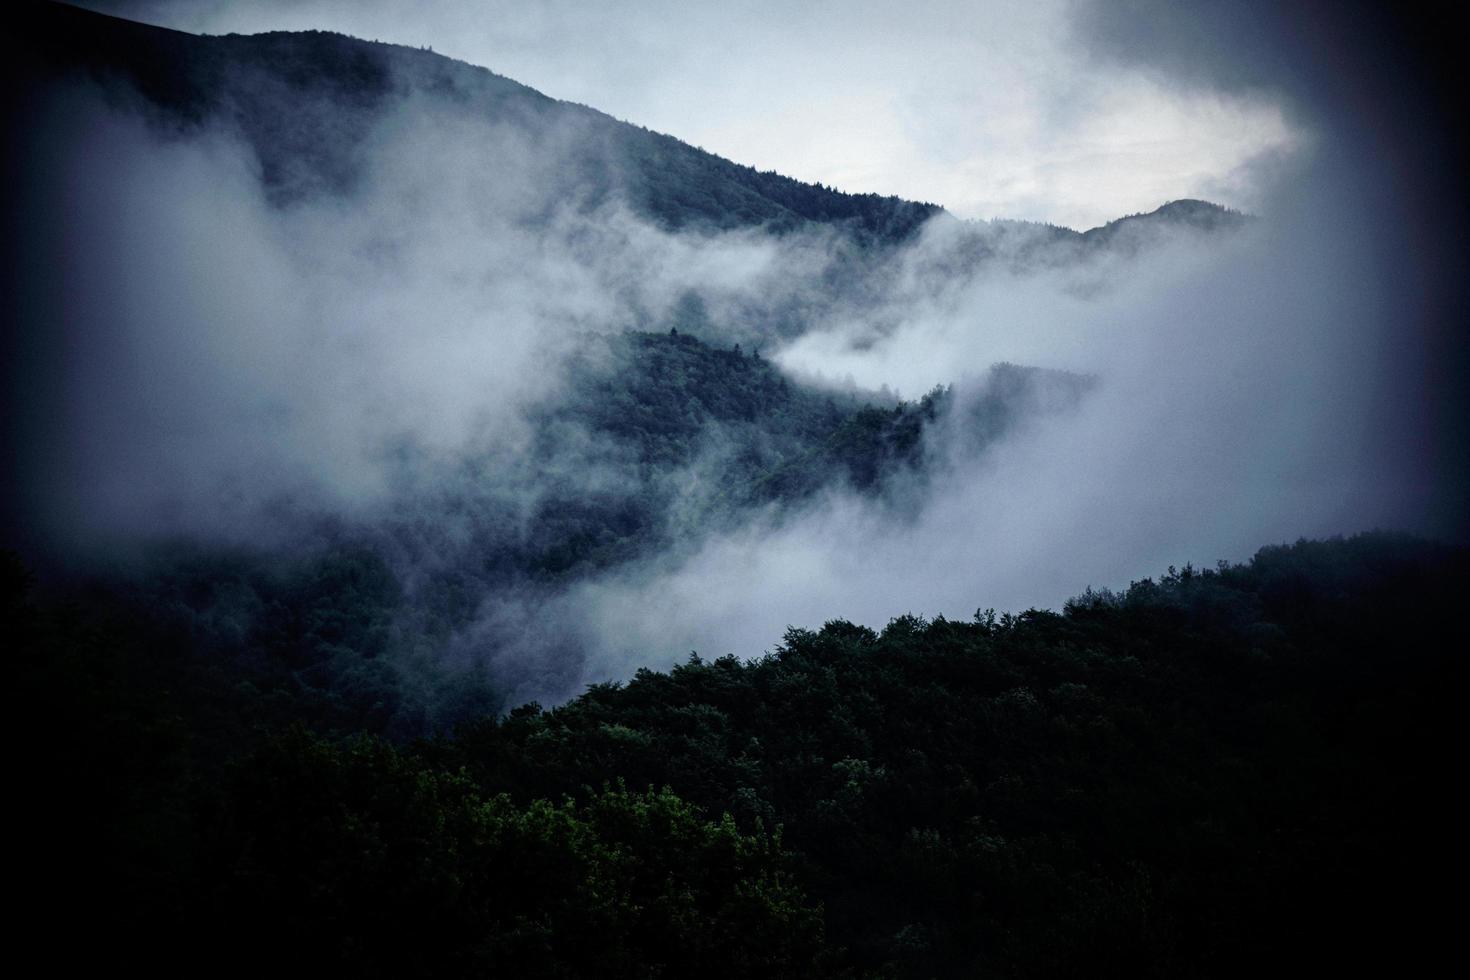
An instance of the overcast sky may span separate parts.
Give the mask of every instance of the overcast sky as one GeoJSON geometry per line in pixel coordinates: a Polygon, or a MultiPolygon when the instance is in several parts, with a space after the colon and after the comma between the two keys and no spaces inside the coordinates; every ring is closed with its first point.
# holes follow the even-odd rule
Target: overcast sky
{"type": "Polygon", "coordinates": [[[1201,197],[1251,211],[1269,190],[1260,184],[1271,163],[1309,148],[1312,139],[1267,91],[1174,84],[1159,72],[1092,56],[1075,0],[815,0],[797,5],[779,0],[419,0],[91,0],[87,6],[193,32],[219,33],[320,28],[432,49],[486,67],[562,99],[581,102],[741,162],[855,192],[878,192],[939,203],[963,217],[1043,220],[1083,228],[1183,197],[1201,197]]]}

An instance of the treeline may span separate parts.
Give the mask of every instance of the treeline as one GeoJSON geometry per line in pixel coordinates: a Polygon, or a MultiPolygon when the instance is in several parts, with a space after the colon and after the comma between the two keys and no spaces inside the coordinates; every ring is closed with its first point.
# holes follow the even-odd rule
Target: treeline
{"type": "Polygon", "coordinates": [[[7,576],[6,629],[22,678],[20,891],[28,911],[20,933],[36,943],[66,936],[65,955],[184,971],[247,972],[260,967],[449,976],[499,971],[531,976],[1224,976],[1266,970],[1421,970],[1450,947],[1452,906],[1441,893],[1459,867],[1451,792],[1457,759],[1458,631],[1468,554],[1401,536],[1378,534],[1263,549],[1248,565],[1176,570],[1117,592],[1089,590],[1060,612],[980,613],[967,622],[901,616],[880,632],[841,622],[790,631],[777,651],[757,661],[701,660],[596,688],[552,711],[529,705],[429,740],[395,746],[371,737],[306,731],[284,719],[221,739],[207,689],[180,687],[169,656],[122,638],[70,605],[30,596],[18,567],[7,576]]]}

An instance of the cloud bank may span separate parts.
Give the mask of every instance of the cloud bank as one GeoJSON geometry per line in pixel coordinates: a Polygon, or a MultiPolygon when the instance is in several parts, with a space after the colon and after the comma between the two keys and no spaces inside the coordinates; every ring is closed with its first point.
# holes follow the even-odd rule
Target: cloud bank
{"type": "Polygon", "coordinates": [[[1093,53],[1228,99],[1266,90],[1316,135],[1313,150],[1259,169],[1264,207],[1244,232],[1208,239],[1180,232],[1137,254],[1040,263],[1026,257],[1044,227],[933,222],[919,239],[860,279],[829,276],[838,250],[830,236],[660,231],[614,202],[588,211],[560,195],[575,125],[536,140],[412,90],[374,125],[362,148],[362,178],[350,192],[273,202],[250,150],[230,130],[170,131],[90,87],[62,90],[23,137],[26,194],[14,220],[26,240],[19,300],[27,330],[11,384],[19,538],[38,549],[69,553],[181,535],[236,545],[309,549],[325,516],[375,542],[410,591],[441,566],[472,561],[492,522],[527,522],[548,491],[572,496],[640,479],[636,463],[605,452],[590,433],[568,432],[548,458],[531,458],[529,417],[564,394],[563,357],[589,334],[660,324],[694,292],[714,342],[765,337],[767,355],[792,374],[917,394],[953,381],[962,407],[998,360],[1096,374],[1097,389],[1069,410],[1039,413],[975,456],[935,443],[946,464],[901,507],[838,490],[796,513],[756,513],[742,526],[694,530],[665,552],[547,588],[481,588],[434,657],[488,667],[516,698],[563,699],[583,686],[698,651],[758,656],[790,625],[843,617],[875,626],[902,612],[967,616],[978,607],[1056,606],[1088,584],[1117,586],[1173,562],[1244,558],[1267,542],[1386,526],[1464,538],[1461,290],[1450,274],[1459,247],[1402,168],[1437,188],[1448,173],[1439,148],[1390,153],[1356,141],[1369,122],[1329,96],[1308,69],[1276,70],[1280,37],[1258,57],[1259,71],[1190,56],[1196,36],[1168,18],[1144,44],[1110,19],[1093,53]],[[798,330],[768,328],[776,309],[802,312],[798,330]],[[977,235],[994,255],[968,262],[977,235]]]}

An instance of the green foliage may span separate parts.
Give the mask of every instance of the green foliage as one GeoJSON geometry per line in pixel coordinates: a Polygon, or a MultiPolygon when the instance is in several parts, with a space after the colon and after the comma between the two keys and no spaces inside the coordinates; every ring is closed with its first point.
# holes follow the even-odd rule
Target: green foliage
{"type": "Polygon", "coordinates": [[[317,968],[370,976],[457,976],[489,970],[524,976],[806,976],[820,947],[821,919],[791,882],[778,839],[759,831],[743,834],[729,818],[711,823],[669,789],[636,793],[616,784],[589,795],[584,802],[536,800],[520,806],[504,795],[483,796],[465,776],[432,769],[378,741],[358,740],[340,747],[298,732],[273,741],[232,769],[221,803],[229,820],[208,847],[209,888],[217,905],[202,918],[220,932],[211,942],[228,943],[242,935],[264,937],[253,952],[262,966],[281,956],[317,968]]]}
{"type": "MultiPolygon", "coordinates": [[[[20,753],[23,852],[17,882],[35,902],[25,928],[84,921],[98,951],[171,973],[227,949],[231,968],[257,973],[267,962],[338,972],[461,975],[499,969],[532,976],[845,975],[897,976],[1232,975],[1268,962],[1283,969],[1426,968],[1451,926],[1434,884],[1452,828],[1458,660],[1451,645],[1470,561],[1466,553],[1384,534],[1263,549],[1248,565],[1174,569],[1118,592],[1090,589],[1061,612],[981,613],[971,622],[901,616],[880,632],[843,622],[789,631],[775,654],[751,663],[724,656],[597,687],[554,711],[530,705],[410,747],[242,725],[241,704],[270,713],[271,698],[229,686],[187,635],[160,625],[148,632],[104,603],[57,607],[28,596],[28,577],[10,561],[5,624],[39,740],[20,753]]],[[[371,664],[375,630],[318,614],[314,597],[325,582],[382,603],[386,583],[370,558],[342,551],[317,566],[258,580],[214,565],[221,617],[255,587],[283,611],[282,649],[310,664],[350,641],[371,664]]]]}
{"type": "Polygon", "coordinates": [[[596,785],[597,773],[619,772],[634,785],[672,785],[684,798],[753,826],[781,823],[805,884],[826,909],[827,935],[853,970],[907,975],[1227,975],[1257,963],[1391,962],[1417,917],[1442,918],[1423,872],[1436,845],[1411,827],[1442,828],[1454,661],[1443,644],[1467,570],[1467,556],[1388,535],[1265,549],[1247,566],[1174,570],[1118,594],[1090,591],[1059,614],[1039,611],[966,623],[901,616],[880,634],[842,622],[790,633],[777,653],[758,662],[692,660],[668,674],[642,672],[626,686],[599,686],[565,707],[484,721],[425,749],[440,765],[460,767],[475,781],[525,799],[596,785]],[[1346,925],[1362,939],[1339,955],[1330,944],[1346,925]]]}

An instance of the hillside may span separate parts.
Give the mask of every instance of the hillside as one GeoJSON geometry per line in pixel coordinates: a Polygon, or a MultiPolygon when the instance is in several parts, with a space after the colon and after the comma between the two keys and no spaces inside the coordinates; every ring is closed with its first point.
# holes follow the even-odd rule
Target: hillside
{"type": "Polygon", "coordinates": [[[939,207],[869,194],[855,195],[746,167],[586,107],[556,100],[493,72],[422,50],[319,32],[200,36],[149,26],[56,3],[27,0],[24,33],[13,39],[21,62],[11,70],[41,78],[80,72],[114,86],[119,80],[135,88],[167,125],[188,129],[222,125],[239,132],[258,156],[262,177],[278,201],[350,190],[360,175],[363,147],[374,127],[411,95],[427,95],[436,103],[516,131],[536,145],[555,149],[565,157],[563,173],[542,175],[560,181],[563,198],[592,209],[615,194],[642,215],[670,229],[759,227],[772,231],[791,231],[811,225],[829,226],[871,243],[895,243],[910,237],[939,207]]]}
{"type": "Polygon", "coordinates": [[[1190,199],[1170,201],[1151,212],[1126,216],[1080,234],[1079,239],[1090,248],[1120,247],[1136,251],[1147,243],[1150,236],[1156,235],[1161,228],[1187,232],[1214,233],[1236,229],[1248,220],[1244,215],[1209,202],[1190,199]]]}
{"type": "Polygon", "coordinates": [[[291,545],[165,537],[150,543],[128,569],[51,570],[54,584],[79,595],[79,616],[129,641],[179,653],[204,706],[244,685],[260,699],[238,715],[227,712],[210,723],[227,731],[293,719],[324,730],[370,732],[401,739],[427,735],[468,718],[512,707],[509,692],[528,681],[554,697],[578,693],[585,652],[543,621],[534,627],[555,646],[524,653],[527,663],[496,654],[526,648],[533,630],[518,623],[488,631],[486,608],[503,601],[553,608],[565,591],[585,582],[675,566],[713,535],[797,518],[828,494],[857,494],[903,521],[952,455],[979,456],[1007,432],[1074,409],[1095,383],[1089,377],[1003,365],[964,389],[941,389],[913,403],[860,392],[832,393],[787,379],[755,353],[712,347],[685,333],[586,336],[567,365],[566,390],[529,412],[525,446],[461,457],[445,468],[406,451],[400,463],[405,486],[378,515],[355,519],[312,512],[276,518],[291,530],[291,545]]]}
{"type": "MultiPolygon", "coordinates": [[[[79,75],[134,89],[162,125],[195,131],[221,125],[240,135],[256,153],[262,178],[276,201],[286,203],[321,193],[346,193],[360,176],[365,145],[382,120],[412,96],[428,96],[441,105],[506,127],[563,156],[564,172],[539,175],[560,184],[560,199],[591,210],[613,198],[628,203],[636,213],[668,229],[760,228],[777,233],[817,227],[834,229],[868,245],[896,244],[911,239],[928,219],[946,214],[941,206],[873,194],[853,194],[744,166],[582,105],[560,101],[489,70],[427,51],[318,31],[206,37],[147,25],[46,0],[26,0],[9,67],[23,89],[79,75]]],[[[1161,227],[1214,232],[1236,227],[1241,217],[1206,201],[1173,201],[1147,214],[1131,215],[1084,232],[1047,226],[1039,244],[1110,247],[1126,228],[1135,250],[1161,227]]],[[[1005,222],[971,222],[981,238],[1006,237],[1005,222]]]]}
{"type": "Polygon", "coordinates": [[[195,686],[151,648],[29,595],[11,567],[4,611],[26,706],[48,733],[20,752],[25,850],[18,887],[31,898],[26,934],[46,937],[59,925],[46,911],[63,905],[94,941],[73,956],[142,963],[167,976],[231,950],[215,972],[248,974],[262,965],[376,975],[465,976],[492,969],[527,976],[1071,976],[1225,977],[1268,961],[1279,969],[1425,969],[1454,935],[1434,877],[1453,846],[1445,774],[1454,770],[1456,667],[1448,645],[1467,575],[1467,554],[1399,536],[1371,535],[1263,549],[1248,565],[1176,570],[1116,592],[1090,589],[1060,612],[979,613],[969,622],[898,617],[880,633],[840,621],[791,631],[767,658],[701,660],[594,689],[555,711],[529,705],[415,746],[309,735],[286,721],[220,741],[221,710],[244,691],[195,686]]]}
{"type": "MultiPolygon", "coordinates": [[[[434,52],[319,32],[198,36],[30,1],[1,40],[6,234],[0,438],[0,629],[15,690],[13,875],[20,949],[58,972],[228,976],[613,978],[1226,978],[1248,974],[1414,976],[1453,961],[1458,871],[1459,618],[1470,556],[1431,498],[1452,496],[1433,347],[1413,341],[1437,238],[1421,250],[1361,188],[1394,182],[1299,173],[1305,193],[1265,221],[1189,198],[1084,231],[1019,220],[963,221],[935,205],[841,191],[746,167],[434,52]],[[1160,569],[1168,560],[1242,558],[1261,543],[1363,528],[1413,528],[1264,546],[1247,562],[1160,569]]],[[[1041,96],[1084,163],[1107,88],[1041,96]]],[[[1151,117],[1121,134],[1153,150],[1151,117]]]]}

